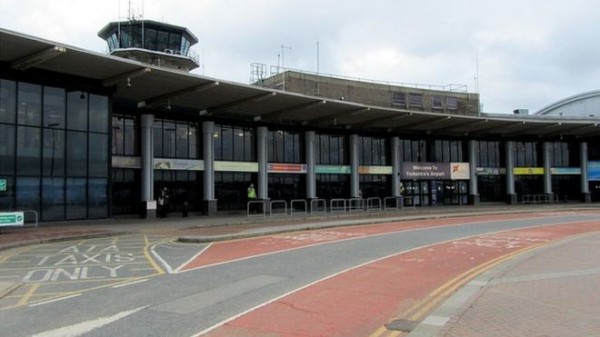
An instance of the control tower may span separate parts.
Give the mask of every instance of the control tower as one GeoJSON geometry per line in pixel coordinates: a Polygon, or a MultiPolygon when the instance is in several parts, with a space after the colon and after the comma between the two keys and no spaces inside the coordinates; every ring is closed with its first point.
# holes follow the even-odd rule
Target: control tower
{"type": "Polygon", "coordinates": [[[127,20],[129,21],[110,22],[97,35],[108,42],[109,54],[162,67],[167,67],[187,71],[191,71],[199,66],[199,57],[190,47],[199,41],[187,28],[150,20],[127,20]]]}

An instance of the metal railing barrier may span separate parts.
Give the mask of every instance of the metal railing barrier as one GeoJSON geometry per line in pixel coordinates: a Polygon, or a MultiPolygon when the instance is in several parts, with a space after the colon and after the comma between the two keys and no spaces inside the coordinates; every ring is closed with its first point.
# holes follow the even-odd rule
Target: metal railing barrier
{"type": "Polygon", "coordinates": [[[308,212],[308,205],[306,200],[302,199],[295,199],[290,201],[290,215],[292,215],[292,216],[296,213],[307,214],[308,212]],[[296,209],[300,209],[300,211],[295,211],[296,209]]]}
{"type": "Polygon", "coordinates": [[[364,211],[365,209],[365,199],[359,198],[350,198],[352,199],[348,199],[348,210],[349,212],[358,211],[364,211]]]}
{"type": "Polygon", "coordinates": [[[331,199],[330,202],[330,211],[331,213],[342,212],[346,212],[347,200],[345,199],[331,199]]]}
{"type": "Polygon", "coordinates": [[[266,209],[265,205],[267,201],[268,200],[256,200],[254,201],[249,201],[247,204],[247,217],[266,216],[266,209]]]}
{"type": "Polygon", "coordinates": [[[274,216],[287,216],[287,202],[284,200],[271,200],[269,204],[269,215],[274,216]],[[283,205],[283,207],[272,207],[275,205],[283,205]],[[283,209],[283,212],[280,211],[283,209]]]}
{"type": "Polygon", "coordinates": [[[326,213],[327,211],[327,201],[324,199],[312,199],[310,202],[310,213],[326,213]]]}
{"type": "Polygon", "coordinates": [[[367,211],[381,211],[382,207],[382,202],[381,198],[377,197],[371,197],[367,199],[367,211]]]}
{"type": "Polygon", "coordinates": [[[392,196],[390,197],[385,197],[383,201],[383,205],[384,211],[393,210],[397,210],[403,208],[401,205],[402,205],[402,201],[401,197],[398,197],[392,196]]]}

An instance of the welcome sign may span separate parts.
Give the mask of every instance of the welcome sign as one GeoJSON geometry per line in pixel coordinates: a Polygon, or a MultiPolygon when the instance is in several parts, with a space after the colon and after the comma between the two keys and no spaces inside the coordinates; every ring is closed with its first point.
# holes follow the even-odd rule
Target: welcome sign
{"type": "Polygon", "coordinates": [[[470,180],[470,170],[469,163],[448,163],[426,162],[402,162],[400,175],[402,180],[470,180]]]}

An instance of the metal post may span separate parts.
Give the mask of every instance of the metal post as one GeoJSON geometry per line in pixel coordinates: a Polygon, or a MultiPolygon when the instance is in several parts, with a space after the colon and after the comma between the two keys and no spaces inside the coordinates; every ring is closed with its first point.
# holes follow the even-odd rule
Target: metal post
{"type": "Polygon", "coordinates": [[[351,177],[351,198],[359,198],[359,163],[358,140],[358,135],[352,133],[349,140],[350,151],[351,177]]]}
{"type": "Polygon", "coordinates": [[[305,134],[306,156],[307,171],[306,178],[306,195],[307,199],[316,199],[316,180],[315,165],[316,161],[315,154],[315,141],[316,135],[314,131],[307,131],[305,134]]]}
{"type": "Polygon", "coordinates": [[[215,200],[214,181],[214,136],[213,138],[215,122],[209,121],[205,121],[202,123],[203,137],[203,160],[204,164],[203,179],[203,200],[205,213],[208,215],[213,215],[217,213],[217,200],[215,200]]]}
{"type": "Polygon", "coordinates": [[[589,188],[588,173],[589,175],[588,168],[588,146],[587,142],[580,142],[580,151],[581,173],[581,187],[582,201],[586,203],[591,203],[591,196],[589,188]]]}
{"type": "Polygon", "coordinates": [[[469,190],[470,204],[475,205],[479,205],[480,197],[478,193],[478,178],[476,173],[478,164],[478,152],[477,150],[478,146],[478,142],[475,140],[470,140],[468,144],[469,148],[469,165],[470,171],[469,190]]]}
{"type": "Polygon", "coordinates": [[[517,203],[517,197],[515,193],[514,168],[514,159],[515,145],[514,141],[507,141],[505,147],[506,169],[506,191],[508,200],[506,201],[510,204],[514,204],[517,203]]]}
{"type": "Polygon", "coordinates": [[[268,151],[267,146],[268,128],[263,126],[257,128],[257,143],[258,165],[259,169],[258,173],[257,192],[258,199],[264,200],[268,200],[268,171],[267,173],[268,165],[268,151]]]}
{"type": "Polygon", "coordinates": [[[400,185],[400,163],[399,159],[400,145],[400,141],[399,137],[392,137],[391,142],[391,154],[392,176],[392,196],[397,197],[401,196],[400,185]]]}
{"type": "Polygon", "coordinates": [[[156,217],[156,203],[154,199],[154,172],[153,163],[154,143],[153,139],[154,125],[154,115],[150,114],[142,114],[141,117],[141,198],[143,210],[146,217],[156,217]]]}
{"type": "Polygon", "coordinates": [[[551,165],[552,161],[552,143],[548,142],[543,142],[543,153],[544,175],[543,183],[544,193],[548,198],[548,200],[553,200],[552,181],[551,165]]]}

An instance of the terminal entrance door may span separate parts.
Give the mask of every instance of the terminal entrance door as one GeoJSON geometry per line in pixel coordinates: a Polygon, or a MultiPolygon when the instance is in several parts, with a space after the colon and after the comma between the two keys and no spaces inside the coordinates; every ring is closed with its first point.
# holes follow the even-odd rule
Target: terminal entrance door
{"type": "Polygon", "coordinates": [[[468,181],[460,181],[444,180],[442,181],[431,181],[431,205],[464,205],[468,204],[468,181]]]}

